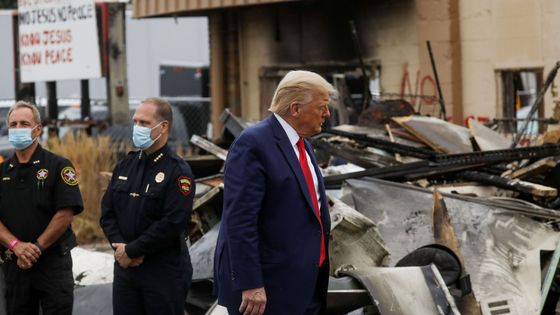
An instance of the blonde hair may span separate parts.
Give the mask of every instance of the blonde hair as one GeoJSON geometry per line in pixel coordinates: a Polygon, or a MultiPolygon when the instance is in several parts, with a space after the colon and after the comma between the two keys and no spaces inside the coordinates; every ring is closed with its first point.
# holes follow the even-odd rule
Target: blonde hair
{"type": "Polygon", "coordinates": [[[281,116],[285,116],[289,109],[290,104],[296,102],[303,105],[313,101],[313,93],[324,92],[330,95],[335,91],[332,85],[329,83],[322,77],[316,73],[303,70],[295,70],[287,73],[280,82],[274,94],[269,110],[281,116]]]}
{"type": "Polygon", "coordinates": [[[28,102],[24,101],[17,101],[15,105],[14,105],[10,108],[6,117],[6,123],[9,127],[9,118],[13,111],[20,108],[27,108],[31,110],[32,112],[34,121],[38,124],[41,124],[41,119],[40,114],[36,106],[28,102]]]}

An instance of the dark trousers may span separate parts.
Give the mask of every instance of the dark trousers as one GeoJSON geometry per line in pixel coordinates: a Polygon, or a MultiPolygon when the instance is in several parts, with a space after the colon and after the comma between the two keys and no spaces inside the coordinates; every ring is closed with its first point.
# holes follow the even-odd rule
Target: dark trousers
{"type": "Polygon", "coordinates": [[[142,265],[125,269],[121,268],[116,262],[115,267],[113,287],[113,311],[114,315],[183,315],[186,298],[192,275],[192,267],[183,260],[180,256],[176,255],[176,257],[169,257],[154,260],[146,259],[142,265]]]}
{"type": "Polygon", "coordinates": [[[41,308],[43,315],[71,315],[73,306],[73,293],[74,283],[72,271],[72,260],[70,254],[63,256],[57,253],[45,253],[34,266],[26,270],[19,269],[15,260],[11,260],[2,266],[6,281],[6,298],[8,314],[21,315],[38,315],[41,308]]]}
{"type": "MultiPolygon", "coordinates": [[[[314,293],[310,302],[305,311],[302,315],[321,315],[326,314],[326,300],[325,291],[328,287],[328,281],[329,273],[328,264],[324,264],[323,266],[319,268],[319,275],[315,287],[314,293]]],[[[237,307],[234,309],[229,306],[228,311],[228,315],[241,315],[237,307]]],[[[270,310],[268,312],[265,305],[265,310],[264,314],[270,314],[270,310]]],[[[266,286],[265,289],[266,292],[266,286]]]]}

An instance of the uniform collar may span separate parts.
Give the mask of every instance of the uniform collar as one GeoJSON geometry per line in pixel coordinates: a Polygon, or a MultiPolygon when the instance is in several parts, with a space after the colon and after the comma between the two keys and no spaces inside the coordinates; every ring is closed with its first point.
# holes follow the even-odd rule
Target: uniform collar
{"type": "MultiPolygon", "coordinates": [[[[22,164],[28,164],[37,165],[42,162],[44,150],[40,144],[38,144],[29,161],[29,162],[22,164]]],[[[9,163],[8,167],[9,169],[21,164],[18,160],[15,152],[14,152],[11,158],[8,162],[9,163]]]]}
{"type": "Polygon", "coordinates": [[[139,151],[139,159],[145,159],[152,165],[159,161],[160,159],[169,154],[169,147],[166,143],[163,147],[149,155],[146,155],[144,151],[139,151]]]}

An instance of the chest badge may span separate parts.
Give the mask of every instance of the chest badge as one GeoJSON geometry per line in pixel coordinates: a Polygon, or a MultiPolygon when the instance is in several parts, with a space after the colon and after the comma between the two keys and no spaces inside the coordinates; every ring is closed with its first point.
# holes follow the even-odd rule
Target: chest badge
{"type": "Polygon", "coordinates": [[[48,172],[49,173],[47,169],[39,169],[36,174],[36,178],[39,180],[46,180],[48,176],[48,172]]]}
{"type": "Polygon", "coordinates": [[[165,174],[162,172],[160,172],[156,174],[155,178],[155,182],[157,183],[161,183],[165,178],[165,174]]]}
{"type": "Polygon", "coordinates": [[[69,166],[63,168],[61,172],[61,176],[63,180],[67,185],[74,186],[78,184],[78,180],[76,172],[73,167],[69,166]]]}

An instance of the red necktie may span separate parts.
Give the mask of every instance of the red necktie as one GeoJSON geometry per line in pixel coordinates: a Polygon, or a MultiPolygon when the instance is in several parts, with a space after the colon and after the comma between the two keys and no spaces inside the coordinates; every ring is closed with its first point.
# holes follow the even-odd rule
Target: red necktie
{"type": "Polygon", "coordinates": [[[308,165],[307,159],[306,152],[303,139],[301,137],[297,143],[299,155],[299,160],[303,173],[305,177],[308,188],[315,210],[316,215],[319,221],[321,228],[321,242],[320,257],[319,266],[323,266],[322,265],[326,257],[325,242],[324,237],[323,226],[319,210],[319,207],[315,187],[312,176],[311,171],[308,165]]]}

